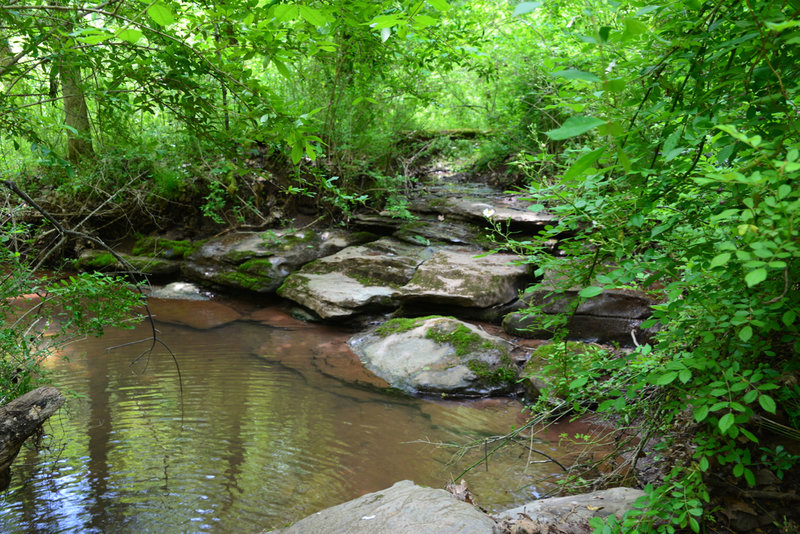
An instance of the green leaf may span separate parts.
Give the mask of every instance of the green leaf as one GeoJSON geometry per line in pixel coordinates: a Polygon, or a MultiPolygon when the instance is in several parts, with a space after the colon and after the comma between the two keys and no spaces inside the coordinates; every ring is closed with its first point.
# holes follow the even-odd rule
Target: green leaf
{"type": "Polygon", "coordinates": [[[420,14],[415,16],[413,20],[413,26],[418,29],[421,29],[435,25],[439,22],[437,19],[429,16],[420,14]]]}
{"type": "Polygon", "coordinates": [[[766,279],[767,274],[767,270],[764,268],[759,268],[750,272],[745,276],[745,280],[748,286],[748,287],[752,287],[760,283],[766,279]]]}
{"type": "Polygon", "coordinates": [[[555,77],[592,82],[601,82],[602,80],[594,74],[579,70],[575,69],[568,69],[554,72],[550,74],[555,77]]]}
{"type": "Polygon", "coordinates": [[[577,159],[563,175],[563,180],[570,180],[582,174],[585,170],[589,168],[602,156],[605,151],[605,148],[601,148],[583,155],[577,159]]]}
{"type": "Polygon", "coordinates": [[[766,411],[775,415],[776,411],[776,404],[774,400],[770,396],[761,394],[759,397],[759,403],[762,408],[766,411]]]}
{"type": "Polygon", "coordinates": [[[694,414],[694,418],[697,423],[701,422],[707,418],[709,411],[709,407],[706,403],[695,410],[694,414]]]}
{"type": "Polygon", "coordinates": [[[298,16],[298,10],[296,5],[284,4],[279,4],[275,6],[273,14],[275,18],[275,20],[279,23],[285,22],[289,20],[298,16]]]}
{"type": "Polygon", "coordinates": [[[447,0],[428,0],[428,3],[436,9],[440,11],[445,11],[449,9],[450,9],[450,5],[445,1],[447,0]]]}
{"type": "Polygon", "coordinates": [[[787,310],[782,316],[782,321],[787,327],[793,324],[797,316],[797,313],[793,310],[787,310]]]}
{"type": "Polygon", "coordinates": [[[685,384],[686,383],[687,383],[690,379],[691,381],[692,373],[689,369],[685,369],[679,372],[679,378],[681,382],[685,384]]]}
{"type": "Polygon", "coordinates": [[[279,74],[288,79],[291,79],[291,74],[285,64],[279,60],[273,57],[271,60],[279,74]]]}
{"type": "Polygon", "coordinates": [[[320,27],[326,25],[326,20],[324,16],[320,10],[301,4],[299,7],[300,16],[310,24],[316,27],[320,27]]]}
{"type": "Polygon", "coordinates": [[[588,376],[584,375],[576,379],[571,382],[568,387],[570,389],[577,389],[583,387],[588,381],[588,376]]]}
{"type": "Polygon", "coordinates": [[[513,13],[513,16],[518,16],[526,14],[531,12],[543,5],[543,1],[531,1],[527,2],[523,2],[517,5],[513,13]]]}
{"type": "Polygon", "coordinates": [[[134,29],[124,29],[117,34],[117,37],[122,40],[132,43],[136,43],[143,37],[143,33],[141,31],[134,29]]]}
{"type": "Polygon", "coordinates": [[[699,465],[700,469],[704,472],[708,470],[709,466],[709,461],[707,457],[703,456],[700,460],[699,465]]]}
{"type": "Polygon", "coordinates": [[[553,140],[562,140],[578,136],[606,123],[604,120],[592,117],[579,116],[577,117],[572,117],[566,120],[561,127],[544,133],[553,140]]]}
{"type": "Polygon", "coordinates": [[[664,386],[669,384],[673,382],[678,376],[678,372],[672,371],[664,374],[659,377],[655,382],[658,385],[664,386]]]}
{"type": "Polygon", "coordinates": [[[755,476],[752,470],[748,468],[745,468],[744,473],[745,479],[750,487],[755,486],[756,482],[755,476]]]}
{"type": "Polygon", "coordinates": [[[170,26],[175,20],[171,10],[162,3],[159,2],[151,6],[147,9],[147,13],[154,22],[161,26],[170,26]]]}
{"type": "Polygon", "coordinates": [[[723,435],[727,433],[727,432],[731,427],[734,423],[734,416],[732,413],[728,413],[721,417],[719,421],[718,426],[720,430],[723,435]]]}
{"type": "Polygon", "coordinates": [[[113,36],[109,34],[101,33],[99,34],[88,35],[83,37],[78,38],[78,41],[89,45],[93,45],[98,44],[107,40],[113,36]]]}
{"type": "Polygon", "coordinates": [[[747,342],[752,338],[753,332],[752,326],[748,324],[739,331],[738,336],[743,342],[747,342]]]}
{"type": "Polygon", "coordinates": [[[602,287],[592,286],[588,286],[579,292],[579,296],[583,298],[591,298],[596,296],[602,293],[603,291],[602,287]]]}
{"type": "Polygon", "coordinates": [[[649,30],[646,24],[636,19],[632,18],[626,18],[624,21],[625,29],[625,33],[629,35],[637,35],[645,33],[649,30]]]}
{"type": "Polygon", "coordinates": [[[713,258],[710,263],[709,267],[713,269],[713,268],[721,266],[727,264],[731,257],[731,254],[727,252],[718,255],[713,258]]]}

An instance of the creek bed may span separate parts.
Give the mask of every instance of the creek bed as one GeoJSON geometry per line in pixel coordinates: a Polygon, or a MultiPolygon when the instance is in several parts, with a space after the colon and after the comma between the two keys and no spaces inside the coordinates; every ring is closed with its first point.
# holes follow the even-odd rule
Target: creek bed
{"type": "MultiPolygon", "coordinates": [[[[356,385],[334,377],[319,366],[329,353],[341,363],[348,334],[328,327],[295,322],[277,309],[255,309],[239,302],[238,320],[226,319],[222,325],[198,330],[178,323],[214,318],[220,303],[196,301],[170,301],[157,328],[179,363],[183,394],[173,358],[163,349],[136,360],[144,346],[134,344],[109,351],[109,347],[148,337],[147,324],[132,330],[109,331],[103,338],[84,340],[69,346],[63,357],[47,361],[54,384],[70,398],[64,408],[46,424],[42,450],[24,447],[12,469],[11,488],[0,497],[0,532],[159,532],[256,532],[284,525],[319,510],[406,479],[439,488],[481,457],[484,447],[477,447],[455,460],[457,450],[440,444],[477,442],[525,424],[520,403],[507,399],[459,401],[415,399],[356,385]]],[[[527,449],[515,446],[505,448],[465,477],[479,505],[490,511],[509,508],[552,490],[561,470],[551,463],[526,465],[527,449]]],[[[556,443],[561,427],[545,434],[554,441],[537,443],[537,448],[558,458],[570,454],[556,443]]]]}

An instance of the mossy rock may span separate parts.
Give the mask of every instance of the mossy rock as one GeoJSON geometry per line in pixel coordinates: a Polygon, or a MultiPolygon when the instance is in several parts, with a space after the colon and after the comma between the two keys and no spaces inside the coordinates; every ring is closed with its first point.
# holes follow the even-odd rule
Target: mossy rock
{"type": "Polygon", "coordinates": [[[511,344],[501,338],[490,335],[475,326],[449,317],[437,316],[414,318],[399,318],[393,319],[363,335],[352,338],[349,343],[367,368],[396,388],[410,393],[482,396],[511,391],[516,387],[517,368],[510,359],[511,344]]]}
{"type": "Polygon", "coordinates": [[[178,274],[180,266],[178,262],[158,258],[138,256],[133,256],[126,254],[117,254],[129,265],[125,265],[109,252],[101,250],[85,250],[75,262],[76,269],[85,271],[116,272],[128,272],[132,270],[138,273],[154,276],[164,276],[178,274]]]}
{"type": "Polygon", "coordinates": [[[202,241],[194,242],[187,240],[170,240],[151,236],[138,239],[132,249],[131,253],[135,256],[142,256],[176,260],[182,259],[196,250],[202,245],[202,241]]]}

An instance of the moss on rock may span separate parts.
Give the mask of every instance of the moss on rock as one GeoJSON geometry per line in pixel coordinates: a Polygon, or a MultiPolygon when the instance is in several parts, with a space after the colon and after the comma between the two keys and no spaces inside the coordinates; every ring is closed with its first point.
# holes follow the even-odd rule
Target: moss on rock
{"type": "Polygon", "coordinates": [[[151,236],[137,240],[134,245],[131,253],[136,256],[144,256],[161,258],[166,259],[182,259],[196,250],[202,245],[202,241],[194,242],[187,240],[169,240],[151,236]]]}

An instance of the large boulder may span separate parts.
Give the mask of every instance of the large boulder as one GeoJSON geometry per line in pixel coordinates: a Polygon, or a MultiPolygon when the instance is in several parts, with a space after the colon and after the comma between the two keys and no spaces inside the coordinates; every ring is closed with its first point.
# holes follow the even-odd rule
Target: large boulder
{"type": "Polygon", "coordinates": [[[140,274],[156,277],[164,277],[176,275],[180,272],[180,263],[174,260],[145,256],[136,256],[118,252],[116,257],[108,251],[96,249],[88,249],[81,252],[74,265],[77,269],[83,271],[93,271],[140,274]],[[117,257],[121,258],[123,262],[119,261],[117,257]]]}
{"type": "Polygon", "coordinates": [[[482,396],[509,391],[514,387],[517,376],[517,369],[511,359],[512,345],[504,339],[490,335],[477,327],[449,317],[434,316],[414,319],[394,319],[361,335],[354,336],[348,342],[367,369],[396,388],[411,394],[439,394],[473,396],[482,396]]]}
{"type": "Polygon", "coordinates": [[[492,246],[485,234],[485,230],[479,225],[454,218],[447,218],[430,214],[417,216],[412,220],[404,220],[381,214],[356,214],[351,221],[358,228],[381,234],[390,234],[397,239],[416,245],[445,244],[468,245],[483,245],[492,246]]]}
{"type": "Polygon", "coordinates": [[[532,281],[530,266],[515,264],[521,259],[517,256],[508,254],[497,254],[481,255],[481,251],[464,247],[447,247],[438,250],[418,267],[408,284],[401,288],[402,300],[411,303],[423,301],[427,303],[431,303],[468,308],[486,308],[508,303],[516,299],[520,291],[532,281]]]}
{"type": "Polygon", "coordinates": [[[398,482],[391,487],[377,492],[367,494],[353,500],[316,513],[286,528],[270,531],[274,534],[362,534],[436,534],[449,533],[472,534],[493,534],[495,525],[493,520],[473,506],[457,499],[445,490],[421,487],[408,480],[398,482]]]}
{"type": "Polygon", "coordinates": [[[276,291],[288,275],[307,263],[357,243],[361,243],[375,237],[365,233],[349,233],[339,230],[318,231],[309,229],[285,229],[260,232],[236,232],[208,240],[188,257],[182,269],[186,276],[199,282],[242,289],[259,293],[270,293],[276,291]]]}
{"type": "Polygon", "coordinates": [[[520,289],[531,281],[529,266],[513,264],[519,257],[507,254],[480,255],[480,249],[457,246],[428,246],[416,245],[393,238],[385,237],[365,245],[350,247],[305,265],[302,269],[290,275],[277,293],[311,310],[324,319],[342,319],[361,313],[394,309],[400,305],[421,306],[458,307],[465,310],[480,310],[501,307],[515,300],[520,289]]]}
{"type": "Polygon", "coordinates": [[[557,497],[538,500],[494,515],[506,532],[514,532],[520,534],[537,534],[545,532],[566,533],[588,533],[593,531],[588,522],[594,517],[604,517],[613,516],[620,520],[625,512],[634,509],[635,502],[646,494],[641,490],[622,487],[588,493],[564,497],[557,497]]]}
{"type": "Polygon", "coordinates": [[[547,225],[553,224],[556,220],[553,215],[544,211],[534,211],[530,209],[533,203],[518,195],[501,193],[492,188],[473,184],[447,184],[436,187],[428,186],[425,191],[425,195],[421,195],[410,203],[410,208],[413,212],[438,214],[448,218],[454,218],[485,225],[488,220],[501,222],[516,231],[521,231],[533,236],[547,225]]]}
{"type": "MultiPolygon", "coordinates": [[[[610,289],[580,303],[575,312],[569,318],[567,325],[569,339],[607,343],[617,343],[623,346],[630,346],[636,343],[645,343],[653,334],[655,329],[643,329],[640,324],[652,314],[651,305],[658,303],[654,298],[641,291],[610,289]]],[[[553,332],[541,326],[550,315],[568,313],[578,296],[578,288],[554,295],[547,291],[536,291],[530,294],[521,306],[541,306],[537,314],[526,311],[519,311],[508,314],[503,321],[503,329],[511,335],[528,338],[538,338],[545,339],[553,336],[553,332]]]]}
{"type": "Polygon", "coordinates": [[[390,238],[383,238],[365,245],[349,247],[329,256],[321,258],[306,265],[297,272],[290,275],[279,289],[278,294],[312,310],[323,319],[345,318],[358,313],[390,309],[398,306],[399,289],[411,279],[419,265],[434,252],[429,248],[413,245],[390,238]]]}

